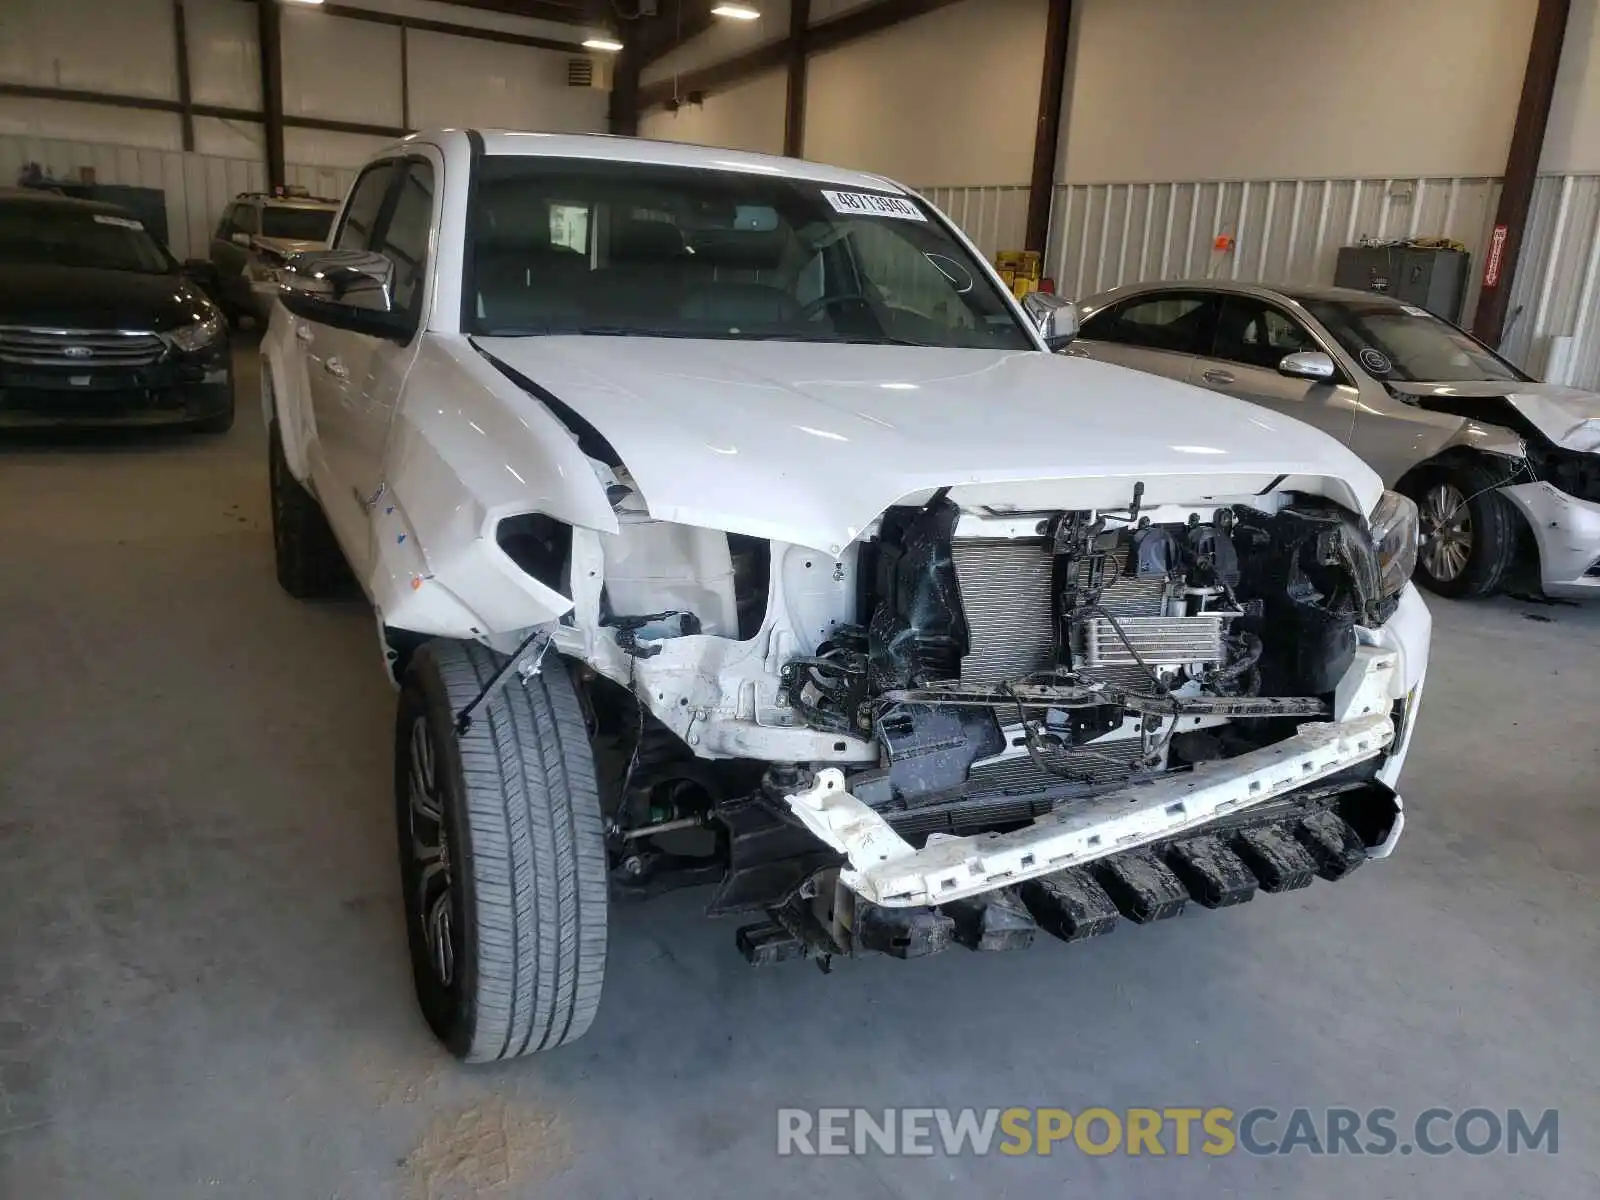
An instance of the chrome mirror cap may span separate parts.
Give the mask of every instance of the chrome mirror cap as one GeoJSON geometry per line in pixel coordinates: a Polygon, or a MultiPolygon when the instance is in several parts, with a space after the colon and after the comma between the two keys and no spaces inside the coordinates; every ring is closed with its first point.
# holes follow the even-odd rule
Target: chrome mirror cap
{"type": "Polygon", "coordinates": [[[1021,301],[1025,312],[1052,352],[1064,349],[1077,335],[1079,327],[1078,309],[1073,302],[1052,293],[1033,291],[1021,301]]]}
{"type": "Polygon", "coordinates": [[[1318,351],[1300,351],[1285,356],[1278,365],[1278,371],[1286,376],[1324,382],[1332,380],[1337,375],[1337,369],[1333,360],[1328,354],[1318,351]]]}
{"type": "Polygon", "coordinates": [[[394,311],[393,296],[394,263],[385,255],[373,251],[353,250],[315,250],[292,254],[279,272],[280,285],[287,294],[370,313],[388,314],[394,311]]]}

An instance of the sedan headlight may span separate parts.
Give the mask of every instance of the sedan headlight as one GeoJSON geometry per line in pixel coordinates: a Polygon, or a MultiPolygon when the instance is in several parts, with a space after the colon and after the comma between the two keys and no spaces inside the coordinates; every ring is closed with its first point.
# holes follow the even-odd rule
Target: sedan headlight
{"type": "Polygon", "coordinates": [[[1419,543],[1419,523],[1417,507],[1411,499],[1393,491],[1385,491],[1368,519],[1379,566],[1381,596],[1387,598],[1399,593],[1415,570],[1419,543]]]}
{"type": "Polygon", "coordinates": [[[192,324],[169,331],[166,336],[172,345],[182,352],[190,353],[203,349],[216,341],[223,335],[225,328],[221,315],[215,308],[211,308],[203,319],[192,324]]]}

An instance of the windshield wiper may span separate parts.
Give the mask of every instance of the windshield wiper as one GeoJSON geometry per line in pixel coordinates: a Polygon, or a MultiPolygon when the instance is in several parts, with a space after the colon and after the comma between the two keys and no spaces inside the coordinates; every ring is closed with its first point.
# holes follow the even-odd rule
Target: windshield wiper
{"type": "Polygon", "coordinates": [[[839,341],[844,344],[857,345],[887,345],[926,348],[936,348],[936,344],[883,335],[879,337],[849,337],[829,340],[839,341]]]}
{"type": "Polygon", "coordinates": [[[874,345],[889,345],[926,348],[933,344],[892,337],[829,336],[822,334],[783,333],[757,333],[734,335],[741,340],[800,342],[819,344],[874,345]]]}

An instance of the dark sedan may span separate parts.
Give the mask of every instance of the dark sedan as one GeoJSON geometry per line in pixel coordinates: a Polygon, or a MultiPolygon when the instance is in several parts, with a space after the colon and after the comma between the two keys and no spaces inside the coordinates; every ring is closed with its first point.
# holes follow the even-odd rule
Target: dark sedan
{"type": "Polygon", "coordinates": [[[226,326],[217,308],[135,216],[115,206],[37,192],[0,190],[0,428],[57,425],[184,425],[215,433],[230,428],[234,414],[234,382],[226,326]]]}

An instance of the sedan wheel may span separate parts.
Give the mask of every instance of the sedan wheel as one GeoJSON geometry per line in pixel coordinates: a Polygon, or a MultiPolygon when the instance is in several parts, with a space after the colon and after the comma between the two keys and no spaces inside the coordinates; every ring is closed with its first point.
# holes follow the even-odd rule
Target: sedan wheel
{"type": "Polygon", "coordinates": [[[1428,574],[1441,583],[1453,582],[1461,576],[1471,558],[1473,530],[1466,497],[1453,483],[1442,481],[1427,489],[1420,507],[1422,534],[1420,553],[1428,574]]]}
{"type": "Polygon", "coordinates": [[[1491,462],[1467,461],[1426,465],[1400,481],[1397,488],[1418,504],[1421,537],[1415,577],[1418,583],[1443,596],[1458,598],[1485,596],[1498,590],[1512,565],[1518,542],[1519,525],[1513,507],[1500,490],[1508,482],[1503,468],[1491,462]]]}

